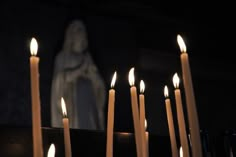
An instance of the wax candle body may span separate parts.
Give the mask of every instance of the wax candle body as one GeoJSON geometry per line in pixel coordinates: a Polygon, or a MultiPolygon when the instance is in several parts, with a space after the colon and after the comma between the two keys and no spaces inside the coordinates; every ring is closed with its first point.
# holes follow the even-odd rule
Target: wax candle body
{"type": "Polygon", "coordinates": [[[146,154],[147,152],[146,156],[149,157],[149,134],[146,130],[145,136],[146,142],[146,154]]]}
{"type": "Polygon", "coordinates": [[[64,117],[63,120],[64,134],[64,139],[65,153],[65,157],[72,157],[71,147],[70,132],[69,123],[69,119],[66,117],[64,117]]]}
{"type": "Polygon", "coordinates": [[[179,89],[175,89],[176,108],[177,112],[178,125],[180,137],[180,142],[182,146],[183,152],[183,156],[185,157],[189,157],[189,149],[187,136],[186,131],[185,120],[183,110],[182,103],[181,94],[179,89]]]}
{"type": "Polygon", "coordinates": [[[172,156],[173,157],[178,157],[178,151],[176,141],[175,128],[174,130],[173,116],[171,106],[170,99],[168,98],[167,97],[165,101],[166,107],[167,116],[169,131],[171,144],[172,156]]]}
{"type": "Polygon", "coordinates": [[[140,157],[142,157],[142,149],[141,130],[139,117],[138,110],[138,104],[137,95],[137,91],[135,86],[131,86],[130,90],[131,96],[132,113],[133,117],[134,129],[136,145],[137,156],[140,157]]]}
{"type": "Polygon", "coordinates": [[[106,152],[106,157],[113,157],[113,138],[114,122],[114,113],[115,97],[115,91],[114,89],[110,89],[109,91],[108,108],[108,116],[107,121],[108,119],[107,126],[107,135],[106,152]]]}
{"type": "Polygon", "coordinates": [[[181,53],[181,63],[183,76],[183,80],[186,98],[186,102],[187,108],[188,120],[190,129],[192,148],[192,153],[193,157],[202,157],[202,150],[200,134],[198,118],[197,110],[195,102],[194,92],[192,82],[191,73],[189,64],[188,55],[185,51],[184,53],[181,53]]]}
{"type": "Polygon", "coordinates": [[[38,68],[39,58],[35,56],[31,56],[30,59],[31,84],[31,88],[32,114],[32,125],[33,143],[33,153],[34,157],[43,157],[43,150],[42,139],[41,120],[41,114],[40,99],[39,80],[39,75],[38,68]]]}
{"type": "Polygon", "coordinates": [[[140,121],[141,133],[142,147],[143,157],[146,157],[147,155],[147,149],[146,142],[145,123],[145,101],[144,94],[140,94],[139,96],[140,108],[140,121]]]}

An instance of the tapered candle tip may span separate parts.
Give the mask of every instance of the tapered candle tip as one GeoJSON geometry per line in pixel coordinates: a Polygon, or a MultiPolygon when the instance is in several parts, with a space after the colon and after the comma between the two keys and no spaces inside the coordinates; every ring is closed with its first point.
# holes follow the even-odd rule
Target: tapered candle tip
{"type": "Polygon", "coordinates": [[[145,118],[145,130],[147,130],[147,120],[145,118]]]}
{"type": "Polygon", "coordinates": [[[179,88],[179,83],[180,81],[178,76],[176,72],[173,77],[173,83],[175,88],[179,88]]]}
{"type": "Polygon", "coordinates": [[[182,157],[183,157],[183,150],[181,145],[179,152],[179,156],[182,157]]]}
{"type": "Polygon", "coordinates": [[[65,116],[67,116],[66,105],[64,100],[62,96],[61,100],[61,104],[63,116],[67,117],[65,116]]]}
{"type": "Polygon", "coordinates": [[[169,97],[168,88],[165,84],[164,91],[164,95],[166,98],[169,97]]]}
{"type": "Polygon", "coordinates": [[[177,41],[180,48],[180,50],[182,53],[186,53],[187,51],[187,49],[185,43],[183,39],[180,35],[177,35],[177,41]]]}
{"type": "Polygon", "coordinates": [[[117,75],[117,74],[115,70],[111,83],[111,88],[113,88],[115,84],[117,75]]]}
{"type": "Polygon", "coordinates": [[[47,157],[54,157],[55,155],[55,145],[53,144],[51,144],[48,151],[47,157]]]}
{"type": "Polygon", "coordinates": [[[30,49],[31,55],[35,55],[33,56],[37,55],[38,48],[38,44],[35,38],[32,38],[31,41],[30,45],[30,49]]]}
{"type": "Polygon", "coordinates": [[[134,67],[130,69],[129,74],[129,82],[130,86],[133,86],[135,84],[134,71],[134,67]]]}
{"type": "Polygon", "coordinates": [[[140,93],[144,93],[145,89],[145,85],[143,80],[141,80],[140,83],[140,93]]]}

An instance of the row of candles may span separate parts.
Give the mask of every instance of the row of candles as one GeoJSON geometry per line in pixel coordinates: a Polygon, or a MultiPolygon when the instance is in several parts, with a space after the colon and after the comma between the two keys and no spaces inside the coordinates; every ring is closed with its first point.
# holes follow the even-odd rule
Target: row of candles
{"type": "MultiPolygon", "coordinates": [[[[177,36],[177,41],[180,47],[181,53],[181,62],[186,100],[188,120],[190,128],[192,157],[202,157],[202,152],[198,119],[193,88],[188,56],[184,41],[180,35],[177,36]]],[[[137,90],[135,85],[134,68],[129,71],[129,79],[132,111],[136,149],[137,157],[149,157],[148,148],[148,134],[145,130],[145,101],[144,92],[145,86],[143,80],[140,81],[140,89],[139,100],[137,94],[137,90]]],[[[43,157],[42,133],[41,126],[39,81],[39,70],[38,72],[39,57],[36,56],[38,47],[36,39],[32,38],[30,46],[31,55],[30,60],[31,84],[32,108],[32,122],[33,144],[33,153],[34,157],[43,157]]],[[[176,107],[180,142],[183,149],[183,157],[189,157],[190,155],[186,130],[181,93],[179,87],[179,78],[176,72],[173,78],[173,82],[175,89],[174,94],[175,92],[176,107]]],[[[115,93],[114,85],[115,85],[117,74],[115,71],[111,83],[111,88],[109,91],[108,104],[107,127],[106,157],[113,157],[113,143],[114,121],[115,93]]],[[[171,143],[172,157],[178,157],[178,153],[172,111],[167,86],[165,86],[164,91],[167,116],[170,138],[171,143]]],[[[65,157],[72,157],[70,138],[69,120],[66,111],[66,105],[62,97],[61,101],[63,118],[65,151],[65,157]]],[[[48,153],[48,157],[54,157],[55,152],[50,150],[48,153]]],[[[55,145],[51,145],[50,149],[55,149],[55,145]]]]}
{"type": "MultiPolygon", "coordinates": [[[[183,151],[181,154],[185,157],[190,157],[190,153],[193,157],[202,157],[202,148],[201,143],[199,126],[197,113],[194,94],[191,75],[190,67],[187,53],[185,44],[183,39],[179,34],[177,37],[177,41],[180,47],[181,53],[181,62],[183,75],[183,79],[187,105],[188,120],[190,128],[191,145],[191,154],[189,149],[188,141],[185,124],[186,124],[184,116],[182,100],[181,96],[181,92],[179,88],[179,84],[180,80],[176,72],[173,78],[173,82],[175,89],[174,93],[175,93],[176,106],[179,134],[181,147],[183,151]]],[[[137,157],[149,157],[148,148],[147,139],[145,131],[145,103],[144,92],[145,86],[143,80],[140,81],[140,86],[139,105],[138,102],[137,93],[135,85],[134,72],[134,67],[129,72],[129,79],[131,99],[131,103],[133,119],[135,137],[136,145],[136,149],[137,157]]],[[[111,84],[111,88],[109,92],[108,114],[107,133],[107,142],[106,157],[113,157],[113,139],[112,141],[113,135],[114,111],[115,99],[115,94],[114,85],[116,77],[116,73],[115,71],[111,84]]],[[[178,151],[176,141],[175,129],[174,125],[170,99],[167,86],[164,87],[164,92],[166,108],[170,139],[171,143],[172,157],[178,157],[178,151]]]]}

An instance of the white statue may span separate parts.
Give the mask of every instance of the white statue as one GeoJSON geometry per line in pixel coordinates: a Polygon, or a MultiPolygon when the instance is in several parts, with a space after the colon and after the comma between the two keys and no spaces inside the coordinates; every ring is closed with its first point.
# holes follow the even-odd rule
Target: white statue
{"type": "Polygon", "coordinates": [[[64,43],[62,50],[58,54],[55,59],[54,70],[51,92],[51,123],[52,127],[62,127],[62,120],[61,97],[63,97],[65,101],[67,110],[67,115],[69,119],[71,129],[72,128],[84,129],[93,130],[104,130],[104,110],[106,94],[105,89],[105,85],[103,80],[99,73],[97,68],[93,61],[88,49],[87,35],[85,26],[82,21],[74,20],[68,27],[66,31],[64,43]]]}

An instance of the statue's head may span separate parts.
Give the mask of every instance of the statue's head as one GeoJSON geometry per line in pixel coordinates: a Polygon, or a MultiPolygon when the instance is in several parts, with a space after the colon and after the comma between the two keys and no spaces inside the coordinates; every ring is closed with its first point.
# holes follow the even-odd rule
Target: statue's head
{"type": "Polygon", "coordinates": [[[71,22],[67,28],[65,33],[64,48],[63,46],[64,51],[66,51],[76,53],[80,53],[84,52],[85,49],[87,49],[88,43],[87,39],[87,35],[86,28],[83,22],[79,20],[75,20],[71,22]]]}

